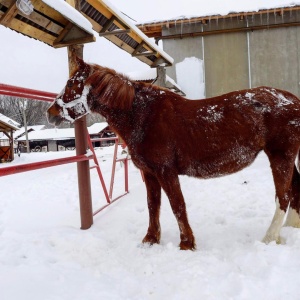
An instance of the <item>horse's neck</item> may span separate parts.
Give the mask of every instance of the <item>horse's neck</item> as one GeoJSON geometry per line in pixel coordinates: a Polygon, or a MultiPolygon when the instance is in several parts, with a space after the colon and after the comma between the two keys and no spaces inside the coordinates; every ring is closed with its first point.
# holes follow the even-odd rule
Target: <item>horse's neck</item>
{"type": "Polygon", "coordinates": [[[131,115],[130,112],[126,112],[115,109],[111,109],[105,108],[101,113],[106,119],[108,124],[113,128],[117,135],[118,134],[127,144],[130,139],[132,130],[131,125],[132,123],[130,115],[131,115]]]}

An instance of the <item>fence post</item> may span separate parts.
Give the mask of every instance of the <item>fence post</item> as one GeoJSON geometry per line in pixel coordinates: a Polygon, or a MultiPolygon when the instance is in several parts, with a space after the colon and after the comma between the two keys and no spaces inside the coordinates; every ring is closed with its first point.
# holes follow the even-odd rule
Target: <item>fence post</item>
{"type": "MultiPolygon", "coordinates": [[[[79,195],[80,206],[81,224],[81,229],[87,229],[91,227],[93,223],[93,217],[92,200],[91,191],[90,174],[89,161],[77,162],[78,183],[79,195]]],[[[86,154],[87,146],[87,131],[86,116],[85,116],[75,121],[75,135],[76,155],[86,154]]],[[[68,47],[69,70],[70,76],[76,66],[74,54],[79,58],[83,59],[83,45],[73,45],[68,47]]],[[[77,9],[80,1],[76,0],[74,4],[77,9]]]]}

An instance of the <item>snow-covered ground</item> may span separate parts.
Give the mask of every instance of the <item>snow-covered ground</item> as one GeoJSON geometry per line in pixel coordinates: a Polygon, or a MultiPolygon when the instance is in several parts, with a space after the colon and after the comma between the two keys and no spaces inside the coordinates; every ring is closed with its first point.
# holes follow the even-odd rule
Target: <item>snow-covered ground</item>
{"type": "MultiPolygon", "coordinates": [[[[3,177],[0,181],[0,300],[39,300],[160,299],[255,299],[290,300],[299,299],[300,273],[300,229],[284,228],[281,233],[287,243],[280,245],[273,243],[266,245],[260,242],[272,218],[275,209],[273,184],[268,162],[264,154],[260,154],[253,165],[239,173],[218,179],[203,180],[181,177],[182,188],[185,196],[190,221],[199,247],[195,252],[178,250],[179,234],[175,219],[164,194],[161,214],[162,232],[161,244],[150,247],[142,245],[141,241],[146,232],[148,221],[145,188],[139,172],[131,163],[129,172],[130,193],[97,215],[94,220],[94,225],[88,230],[80,230],[76,163],[3,177]]],[[[74,152],[63,152],[23,154],[10,164],[0,164],[0,168],[13,165],[66,156],[74,152]]],[[[107,183],[109,181],[113,147],[96,150],[107,183]]],[[[92,170],[93,205],[95,209],[105,204],[96,170],[92,170]]],[[[115,196],[123,192],[123,167],[117,164],[115,196]]]]}

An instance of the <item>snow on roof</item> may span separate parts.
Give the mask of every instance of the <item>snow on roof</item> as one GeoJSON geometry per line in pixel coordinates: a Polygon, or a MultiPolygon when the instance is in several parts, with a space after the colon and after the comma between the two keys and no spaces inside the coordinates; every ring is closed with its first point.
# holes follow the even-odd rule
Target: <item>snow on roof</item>
{"type": "MultiPolygon", "coordinates": [[[[131,80],[138,81],[146,81],[155,80],[157,76],[157,72],[155,68],[153,68],[143,71],[138,71],[130,72],[126,74],[131,80]]],[[[180,91],[182,91],[181,87],[170,77],[167,74],[166,77],[166,83],[167,87],[171,89],[174,87],[175,87],[180,91]]]]}
{"type": "Polygon", "coordinates": [[[89,127],[88,126],[88,130],[89,134],[97,134],[108,126],[108,123],[106,122],[103,122],[99,123],[95,123],[89,127]]]}
{"type": "Polygon", "coordinates": [[[0,113],[0,121],[5,124],[10,126],[14,129],[17,130],[20,125],[19,123],[8,117],[0,113]]]}
{"type": "MultiPolygon", "coordinates": [[[[70,139],[74,139],[75,135],[74,128],[65,128],[61,129],[55,128],[50,128],[52,129],[47,129],[35,131],[32,131],[28,133],[28,139],[31,140],[55,140],[70,139]]],[[[23,141],[27,140],[25,135],[17,139],[19,141],[23,141]]]]}
{"type": "Polygon", "coordinates": [[[157,76],[156,70],[155,68],[151,68],[143,71],[137,71],[126,73],[127,76],[132,80],[137,81],[141,81],[154,80],[157,76]]]}
{"type": "Polygon", "coordinates": [[[274,3],[274,1],[269,1],[254,0],[250,1],[236,1],[233,3],[224,2],[222,3],[215,1],[208,5],[204,6],[195,7],[191,6],[186,7],[183,15],[171,16],[170,13],[163,20],[162,18],[139,22],[137,26],[149,25],[151,24],[160,23],[190,19],[201,17],[224,16],[236,13],[247,13],[256,12],[273,9],[286,8],[291,8],[300,5],[300,1],[279,0],[274,3]]]}
{"type": "MultiPolygon", "coordinates": [[[[74,128],[53,128],[49,129],[46,129],[42,130],[32,131],[28,133],[28,139],[31,140],[57,140],[74,139],[75,137],[75,133],[74,128]]],[[[103,123],[96,123],[89,127],[88,126],[88,130],[89,134],[96,134],[98,133],[106,127],[109,125],[105,122],[101,122],[103,123]]],[[[27,136],[23,136],[17,139],[19,141],[25,141],[27,136]]]]}
{"type": "Polygon", "coordinates": [[[150,39],[128,18],[123,14],[113,5],[108,1],[106,0],[101,0],[102,3],[113,10],[115,14],[118,18],[121,21],[131,29],[133,33],[137,34],[140,38],[141,38],[163,57],[172,64],[173,64],[174,60],[172,57],[162,50],[159,46],[155,44],[155,42],[150,39]]]}
{"type": "MultiPolygon", "coordinates": [[[[33,130],[35,131],[44,129],[45,125],[34,125],[32,126],[27,126],[27,130],[33,130]]],[[[14,134],[14,138],[15,136],[16,138],[22,134],[26,133],[25,132],[25,127],[23,127],[19,128],[14,134]]]]}
{"type": "Polygon", "coordinates": [[[94,35],[93,29],[92,28],[92,24],[78,11],[66,2],[63,0],[42,0],[42,2],[43,2],[64,16],[70,21],[75,24],[79,27],[88,32],[92,35],[94,35]]]}

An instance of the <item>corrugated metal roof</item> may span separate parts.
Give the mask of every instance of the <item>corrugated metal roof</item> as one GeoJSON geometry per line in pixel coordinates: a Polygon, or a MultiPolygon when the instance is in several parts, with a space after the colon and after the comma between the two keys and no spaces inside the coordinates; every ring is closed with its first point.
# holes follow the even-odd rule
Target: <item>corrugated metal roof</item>
{"type": "Polygon", "coordinates": [[[145,63],[152,67],[156,67],[159,65],[171,66],[173,62],[173,58],[166,53],[151,40],[140,30],[125,16],[107,0],[80,0],[80,7],[81,11],[91,22],[95,31],[99,33],[99,35],[104,37],[112,42],[119,47],[145,63]]]}

